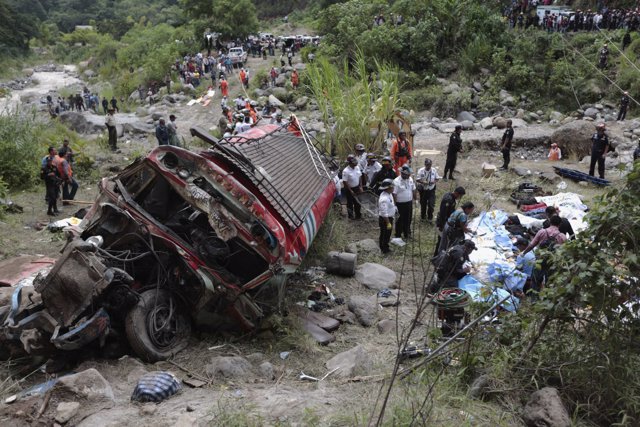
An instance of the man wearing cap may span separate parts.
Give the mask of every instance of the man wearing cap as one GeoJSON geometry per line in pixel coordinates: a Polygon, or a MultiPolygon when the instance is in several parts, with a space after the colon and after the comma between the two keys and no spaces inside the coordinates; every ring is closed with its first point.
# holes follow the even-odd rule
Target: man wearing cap
{"type": "Polygon", "coordinates": [[[395,230],[395,237],[399,238],[403,236],[408,240],[411,236],[411,227],[412,213],[414,200],[416,200],[417,192],[415,184],[411,175],[411,168],[407,165],[403,165],[400,171],[400,176],[395,178],[393,182],[394,186],[393,192],[394,198],[399,215],[395,230]]]}
{"type": "Polygon", "coordinates": [[[471,231],[468,227],[469,216],[474,212],[474,204],[471,202],[465,202],[462,206],[451,214],[445,224],[442,234],[442,238],[440,243],[439,252],[445,251],[450,247],[455,245],[464,239],[465,233],[471,233],[471,231]]]}
{"type": "Polygon", "coordinates": [[[396,178],[396,173],[392,167],[392,161],[390,157],[386,156],[382,158],[381,164],[382,168],[374,175],[373,179],[369,182],[369,187],[377,192],[378,195],[382,191],[377,187],[386,179],[390,179],[392,180],[396,178]]]}
{"type": "Polygon", "coordinates": [[[169,117],[169,123],[167,123],[167,128],[169,136],[169,145],[176,146],[180,146],[179,140],[177,135],[177,131],[176,116],[172,114],[169,117]]]}
{"type": "Polygon", "coordinates": [[[359,167],[363,172],[367,164],[367,158],[365,150],[365,146],[362,144],[356,144],[355,149],[355,156],[359,167]]]}
{"type": "MultiPolygon", "coordinates": [[[[471,270],[469,256],[476,247],[475,243],[470,240],[466,240],[450,248],[445,254],[441,262],[435,266],[437,274],[437,282],[439,289],[446,288],[454,288],[458,287],[458,281],[468,274],[471,270]]],[[[431,291],[437,291],[433,289],[431,291]]]]}
{"type": "Polygon", "coordinates": [[[514,132],[512,125],[512,120],[506,120],[506,129],[502,137],[501,147],[501,151],[503,156],[503,166],[499,169],[507,170],[510,162],[510,154],[511,148],[514,132]]]}
{"type": "Polygon", "coordinates": [[[365,183],[367,188],[371,188],[371,183],[373,180],[375,175],[382,169],[382,165],[378,162],[375,153],[368,153],[366,156],[366,164],[364,167],[363,171],[365,178],[365,183]]]}
{"type": "Polygon", "coordinates": [[[439,232],[439,236],[434,251],[434,255],[438,254],[442,238],[442,234],[447,220],[455,210],[457,201],[467,193],[463,187],[457,187],[453,192],[445,194],[441,201],[439,211],[436,220],[436,226],[439,232]]]}
{"type": "Polygon", "coordinates": [[[410,143],[407,139],[405,130],[401,130],[398,135],[398,138],[394,140],[390,152],[392,158],[394,162],[394,169],[397,173],[400,168],[411,160],[412,156],[412,148],[410,143]]]}
{"type": "Polygon", "coordinates": [[[74,156],[73,151],[69,145],[69,141],[68,138],[64,138],[62,147],[58,150],[58,152],[59,156],[64,158],[66,157],[66,153],[70,153],[70,155],[68,158],[69,162],[73,165],[74,161],[74,156]]]}
{"type": "Polygon", "coordinates": [[[451,135],[447,151],[447,154],[444,172],[444,180],[447,181],[447,173],[448,175],[448,179],[453,179],[453,174],[457,161],[457,157],[458,153],[462,150],[462,143],[460,135],[462,130],[462,126],[457,124],[454,131],[451,135]]]}
{"type": "Polygon", "coordinates": [[[621,98],[620,105],[620,109],[619,113],[617,117],[617,121],[624,121],[629,106],[630,100],[630,98],[627,91],[626,90],[621,98]]]}
{"type": "Polygon", "coordinates": [[[348,166],[342,171],[342,176],[347,204],[347,210],[349,219],[357,220],[361,219],[361,206],[359,201],[357,200],[356,195],[362,191],[362,172],[357,164],[357,160],[353,154],[350,154],[347,158],[348,166]]]}
{"type": "Polygon", "coordinates": [[[417,189],[420,195],[421,216],[421,220],[427,220],[430,224],[432,223],[436,196],[436,184],[440,177],[432,166],[432,160],[427,158],[424,162],[424,166],[418,170],[416,179],[417,185],[417,189]]]}
{"type": "Polygon", "coordinates": [[[111,151],[117,151],[117,138],[116,121],[114,116],[115,112],[115,108],[110,108],[105,119],[105,124],[108,130],[108,140],[111,151]]]}
{"type": "Polygon", "coordinates": [[[605,127],[604,123],[599,123],[596,127],[597,132],[593,134],[591,139],[592,143],[591,158],[589,173],[590,176],[594,176],[594,171],[597,162],[599,176],[601,179],[605,179],[605,159],[610,147],[608,136],[605,133],[605,127]]]}
{"type": "Polygon", "coordinates": [[[389,244],[393,227],[393,222],[396,211],[396,208],[392,194],[394,187],[392,179],[384,179],[380,186],[381,193],[378,202],[379,224],[380,229],[379,244],[382,253],[385,254],[390,252],[389,244]]]}

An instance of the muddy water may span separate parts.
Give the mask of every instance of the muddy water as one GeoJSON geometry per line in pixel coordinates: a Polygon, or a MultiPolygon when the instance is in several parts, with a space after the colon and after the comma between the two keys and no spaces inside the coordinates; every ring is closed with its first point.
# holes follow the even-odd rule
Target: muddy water
{"type": "Polygon", "coordinates": [[[83,83],[80,79],[76,77],[76,65],[65,65],[62,71],[38,71],[33,73],[32,80],[32,84],[21,90],[12,90],[9,97],[0,98],[0,114],[5,114],[14,111],[26,101],[32,99],[38,102],[40,98],[44,99],[49,92],[59,90],[69,86],[82,84],[83,83]]]}

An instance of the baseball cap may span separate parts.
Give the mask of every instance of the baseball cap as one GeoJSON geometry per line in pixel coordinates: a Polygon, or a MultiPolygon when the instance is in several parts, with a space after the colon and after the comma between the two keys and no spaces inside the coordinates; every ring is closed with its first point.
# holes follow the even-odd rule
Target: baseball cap
{"type": "Polygon", "coordinates": [[[461,195],[465,195],[466,193],[465,189],[464,188],[460,186],[461,187],[458,187],[453,191],[461,195]]]}

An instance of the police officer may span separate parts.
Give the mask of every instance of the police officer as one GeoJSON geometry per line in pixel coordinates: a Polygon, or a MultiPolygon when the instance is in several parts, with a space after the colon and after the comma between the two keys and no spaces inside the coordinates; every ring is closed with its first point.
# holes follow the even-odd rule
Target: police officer
{"type": "Polygon", "coordinates": [[[47,215],[56,217],[59,212],[57,205],[57,199],[59,194],[60,184],[61,182],[59,172],[57,167],[54,163],[52,157],[46,157],[44,166],[41,173],[42,178],[45,182],[46,190],[46,198],[48,205],[47,215]]]}
{"type": "Polygon", "coordinates": [[[342,177],[347,203],[347,210],[349,219],[357,220],[361,219],[361,207],[360,203],[356,197],[357,194],[362,192],[362,172],[357,163],[356,157],[351,153],[347,158],[348,165],[345,168],[342,173],[342,177]]]}
{"type": "Polygon", "coordinates": [[[464,239],[464,235],[471,232],[467,225],[468,223],[468,217],[473,213],[474,205],[472,202],[465,202],[462,206],[451,214],[445,224],[440,244],[439,251],[445,251],[450,247],[457,244],[464,239]]]}
{"type": "Polygon", "coordinates": [[[463,187],[457,187],[453,192],[445,194],[442,199],[436,221],[436,225],[439,235],[434,251],[434,256],[439,253],[439,248],[442,238],[442,234],[446,222],[452,213],[455,211],[457,202],[466,192],[463,187]]]}
{"type": "Polygon", "coordinates": [[[617,117],[617,121],[622,121],[625,119],[627,111],[629,106],[630,100],[630,98],[627,91],[625,91],[622,96],[620,102],[620,109],[619,113],[617,117]]]}
{"type": "Polygon", "coordinates": [[[430,225],[432,223],[436,196],[436,184],[440,177],[437,172],[432,166],[432,160],[427,158],[424,162],[424,167],[419,169],[416,176],[417,188],[420,196],[421,216],[422,221],[427,220],[430,225]]]}
{"type": "Polygon", "coordinates": [[[507,170],[510,162],[510,153],[514,132],[512,125],[512,120],[508,119],[506,123],[507,127],[503,135],[502,139],[501,150],[503,157],[503,164],[501,168],[503,170],[507,170]]]}
{"type": "Polygon", "coordinates": [[[375,190],[378,195],[381,193],[379,186],[385,179],[395,179],[397,175],[392,166],[392,162],[390,157],[386,156],[381,160],[382,169],[376,173],[370,183],[369,187],[374,190],[375,190]]]}
{"type": "Polygon", "coordinates": [[[451,135],[447,151],[447,154],[444,172],[444,180],[447,181],[447,173],[448,175],[448,179],[453,179],[453,174],[457,161],[457,155],[462,149],[461,133],[462,129],[462,125],[456,125],[454,131],[451,135]]]}
{"type": "Polygon", "coordinates": [[[381,191],[378,202],[379,224],[380,231],[379,240],[379,245],[382,253],[385,254],[390,252],[389,244],[393,227],[393,222],[396,211],[395,203],[392,194],[394,187],[392,179],[384,179],[379,187],[381,191]]]}
{"type": "Polygon", "coordinates": [[[605,179],[605,159],[610,147],[608,136],[605,133],[605,123],[599,123],[596,127],[596,133],[593,134],[591,139],[592,143],[591,159],[589,171],[589,176],[594,176],[595,166],[597,162],[599,176],[601,179],[605,179]]]}
{"type": "Polygon", "coordinates": [[[393,181],[394,185],[393,194],[397,209],[399,214],[399,218],[396,224],[395,233],[395,237],[399,238],[403,236],[408,240],[411,236],[411,223],[414,199],[416,201],[417,192],[415,184],[411,175],[412,171],[408,165],[402,166],[400,176],[393,181]]]}

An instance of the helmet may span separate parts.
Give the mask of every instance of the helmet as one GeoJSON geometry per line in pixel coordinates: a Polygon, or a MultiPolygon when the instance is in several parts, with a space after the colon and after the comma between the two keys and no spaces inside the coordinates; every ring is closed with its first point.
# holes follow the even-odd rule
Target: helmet
{"type": "Polygon", "coordinates": [[[357,151],[364,151],[365,149],[364,145],[362,144],[356,144],[355,149],[357,151]]]}
{"type": "Polygon", "coordinates": [[[245,108],[240,111],[243,115],[248,115],[250,111],[247,109],[245,108]]]}
{"type": "Polygon", "coordinates": [[[389,164],[393,163],[392,162],[391,158],[388,156],[384,156],[382,160],[382,164],[388,163],[389,164]]]}
{"type": "Polygon", "coordinates": [[[379,187],[380,190],[384,190],[394,186],[393,180],[389,178],[383,180],[379,187]]]}
{"type": "Polygon", "coordinates": [[[276,115],[276,119],[277,118],[281,119],[283,116],[284,115],[280,112],[279,111],[276,115]]]}
{"type": "Polygon", "coordinates": [[[377,155],[374,153],[368,153],[366,156],[367,159],[369,160],[373,160],[377,158],[377,155]]]}
{"type": "Polygon", "coordinates": [[[253,100],[250,102],[251,107],[252,106],[256,106],[258,105],[257,101],[253,100]]]}
{"type": "Polygon", "coordinates": [[[412,172],[411,168],[407,165],[403,165],[401,169],[401,174],[411,174],[412,172]]]}

